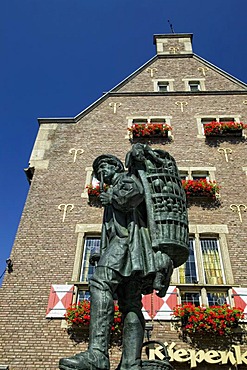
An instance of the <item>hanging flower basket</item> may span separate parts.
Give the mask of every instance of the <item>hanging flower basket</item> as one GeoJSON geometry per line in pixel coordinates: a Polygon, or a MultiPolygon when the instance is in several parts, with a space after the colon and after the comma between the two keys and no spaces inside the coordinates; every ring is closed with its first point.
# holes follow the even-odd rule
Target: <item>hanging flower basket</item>
{"type": "Polygon", "coordinates": [[[220,188],[218,184],[214,181],[209,181],[205,179],[199,179],[195,180],[182,180],[182,185],[185,191],[187,198],[198,197],[204,197],[213,199],[217,199],[219,196],[219,190],[220,188]]]}
{"type": "Polygon", "coordinates": [[[134,137],[168,137],[168,132],[172,130],[172,128],[170,125],[161,123],[151,123],[149,124],[133,124],[131,128],[128,128],[128,130],[132,135],[134,137]]]}
{"type": "MultiPolygon", "coordinates": [[[[90,301],[88,300],[82,300],[81,302],[73,304],[67,308],[65,315],[65,319],[68,325],[68,327],[80,328],[84,328],[89,327],[91,315],[90,317],[90,301]]],[[[112,333],[118,334],[122,333],[122,315],[119,310],[119,306],[115,303],[114,310],[114,320],[111,329],[112,333]]]]}
{"type": "Polygon", "coordinates": [[[215,136],[225,136],[229,135],[236,136],[242,136],[242,130],[247,128],[247,125],[246,125],[241,122],[219,122],[213,121],[213,122],[205,124],[204,125],[204,132],[206,137],[215,136]]]}
{"type": "Polygon", "coordinates": [[[196,306],[187,302],[182,305],[180,305],[174,308],[173,315],[174,319],[175,318],[180,320],[176,322],[175,327],[178,330],[182,330],[183,333],[188,335],[197,333],[202,334],[208,334],[216,336],[228,336],[233,334],[234,330],[232,330],[238,326],[240,320],[244,318],[243,310],[240,308],[232,308],[228,305],[205,307],[196,306]]]}

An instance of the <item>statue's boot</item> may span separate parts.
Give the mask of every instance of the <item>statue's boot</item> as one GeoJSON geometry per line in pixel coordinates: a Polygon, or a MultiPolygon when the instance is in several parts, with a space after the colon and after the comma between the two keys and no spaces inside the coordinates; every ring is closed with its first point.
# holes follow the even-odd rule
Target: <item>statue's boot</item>
{"type": "Polygon", "coordinates": [[[91,303],[89,335],[89,346],[87,351],[79,353],[72,357],[59,359],[59,369],[64,370],[109,370],[110,368],[108,349],[110,334],[114,313],[114,306],[112,297],[110,292],[99,289],[95,286],[91,286],[90,293],[91,291],[91,303]]]}
{"type": "Polygon", "coordinates": [[[141,370],[141,354],[144,335],[144,329],[145,323],[142,314],[138,315],[134,312],[129,312],[126,316],[124,320],[123,339],[122,352],[122,356],[121,361],[118,367],[119,370],[141,370]]]}

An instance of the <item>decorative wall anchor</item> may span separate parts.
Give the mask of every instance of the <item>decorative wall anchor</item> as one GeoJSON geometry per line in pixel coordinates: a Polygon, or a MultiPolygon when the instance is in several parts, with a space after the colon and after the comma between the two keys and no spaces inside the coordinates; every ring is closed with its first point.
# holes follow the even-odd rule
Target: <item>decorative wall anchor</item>
{"type": "Polygon", "coordinates": [[[198,70],[202,72],[203,76],[207,75],[206,74],[206,71],[210,70],[206,67],[198,67],[198,70]]]}
{"type": "Polygon", "coordinates": [[[70,154],[73,154],[74,152],[73,162],[76,162],[77,157],[77,153],[78,154],[82,155],[80,154],[84,153],[84,150],[83,149],[79,149],[71,148],[69,151],[70,154]]]}
{"type": "Polygon", "coordinates": [[[115,115],[117,111],[117,107],[118,108],[123,104],[119,103],[109,103],[109,106],[112,107],[113,107],[113,112],[115,115]]]}
{"type": "Polygon", "coordinates": [[[218,148],[218,152],[220,153],[224,153],[226,161],[227,163],[228,161],[228,154],[231,154],[232,152],[233,151],[229,148],[218,148]]]}
{"type": "Polygon", "coordinates": [[[241,224],[242,222],[242,216],[241,212],[246,212],[247,208],[247,206],[244,204],[238,204],[240,205],[235,204],[231,204],[230,207],[230,209],[234,212],[238,212],[239,217],[241,224]]]}
{"type": "Polygon", "coordinates": [[[179,47],[169,47],[169,52],[170,50],[171,54],[177,54],[175,53],[179,51],[179,47]]]}
{"type": "Polygon", "coordinates": [[[178,106],[180,106],[181,110],[182,113],[184,110],[184,106],[187,106],[188,104],[188,102],[182,102],[178,101],[174,103],[178,106]]]}
{"type": "Polygon", "coordinates": [[[154,76],[154,72],[157,72],[157,68],[149,68],[151,67],[147,68],[147,72],[150,72],[150,77],[153,78],[154,76]]]}
{"type": "Polygon", "coordinates": [[[61,212],[63,209],[63,215],[62,222],[64,222],[66,217],[67,211],[67,209],[70,213],[74,208],[74,204],[60,204],[58,207],[58,208],[61,212]]]}

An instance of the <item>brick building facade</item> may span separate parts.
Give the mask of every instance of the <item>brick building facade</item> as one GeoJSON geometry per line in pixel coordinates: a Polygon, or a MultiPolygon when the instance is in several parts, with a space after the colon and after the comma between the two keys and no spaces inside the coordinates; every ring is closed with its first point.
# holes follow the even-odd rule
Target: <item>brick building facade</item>
{"type": "MultiPolygon", "coordinates": [[[[152,147],[169,151],[175,157],[183,181],[203,179],[210,183],[216,181],[221,188],[211,197],[188,195],[188,206],[192,253],[188,264],[174,272],[168,294],[163,302],[148,296],[144,306],[145,317],[153,327],[150,338],[168,343],[174,369],[186,369],[197,366],[199,370],[222,369],[246,369],[247,357],[243,322],[231,343],[224,336],[216,339],[207,335],[200,339],[196,350],[193,343],[182,339],[174,328],[170,316],[172,305],[187,301],[203,305],[221,304],[240,305],[247,311],[247,270],[246,259],[247,203],[246,181],[247,177],[246,132],[240,122],[247,123],[247,85],[193,53],[191,34],[154,35],[157,53],[153,58],[105,95],[74,118],[39,119],[40,126],[27,171],[30,182],[30,188],[11,255],[14,265],[13,273],[6,275],[0,291],[0,332],[0,365],[7,369],[57,369],[59,358],[69,356],[87,347],[86,341],[75,342],[68,335],[63,317],[63,305],[84,296],[91,271],[88,267],[87,249],[90,241],[97,244],[101,229],[102,209],[89,202],[86,186],[92,183],[92,161],[101,153],[111,153],[123,160],[133,141],[148,142],[152,147]],[[155,123],[172,126],[166,137],[136,137],[129,129],[138,124],[145,125],[155,123]],[[234,122],[238,130],[224,131],[208,137],[205,125],[212,121],[221,122],[234,122]],[[49,299],[51,284],[63,302],[49,299]],[[65,285],[72,286],[74,294],[66,293],[65,285]]],[[[111,352],[112,369],[117,365],[120,354],[119,347],[112,347],[111,352]]],[[[56,293],[51,293],[51,297],[57,297],[56,293]]]]}

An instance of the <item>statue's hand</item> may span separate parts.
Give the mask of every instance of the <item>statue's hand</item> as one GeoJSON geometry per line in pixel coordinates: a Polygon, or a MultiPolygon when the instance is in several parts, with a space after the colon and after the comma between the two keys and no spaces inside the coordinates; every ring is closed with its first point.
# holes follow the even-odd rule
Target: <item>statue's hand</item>
{"type": "Polygon", "coordinates": [[[101,193],[99,197],[100,201],[101,201],[102,205],[108,205],[112,203],[112,194],[107,193],[103,192],[105,193],[101,193]]]}

